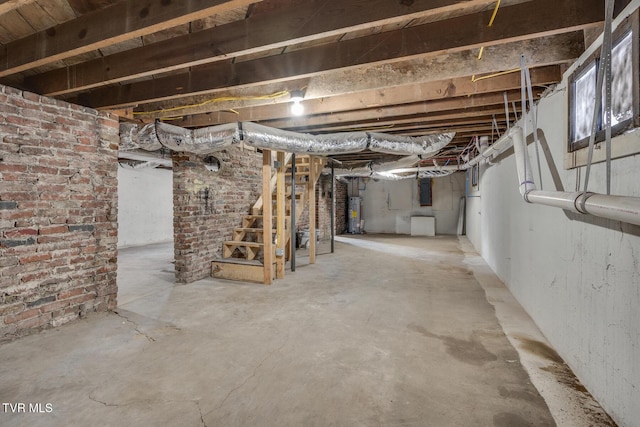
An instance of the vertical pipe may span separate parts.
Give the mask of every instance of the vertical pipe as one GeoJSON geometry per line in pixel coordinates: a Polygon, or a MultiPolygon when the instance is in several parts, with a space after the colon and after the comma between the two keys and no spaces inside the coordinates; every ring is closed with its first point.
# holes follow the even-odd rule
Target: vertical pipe
{"type": "Polygon", "coordinates": [[[295,204],[296,196],[296,156],[294,152],[291,159],[291,178],[292,182],[291,187],[291,207],[290,211],[291,219],[290,217],[291,229],[291,257],[290,262],[292,272],[295,272],[296,266],[296,249],[297,245],[296,238],[297,238],[296,231],[296,202],[295,204]]]}
{"type": "Polygon", "coordinates": [[[535,186],[526,144],[524,138],[523,130],[516,126],[512,135],[519,185],[520,192],[524,197],[529,191],[536,190],[536,186],[535,186]]]}
{"type": "Polygon", "coordinates": [[[262,185],[263,207],[262,205],[263,217],[263,221],[264,277],[264,284],[268,285],[272,283],[272,272],[273,268],[272,263],[273,252],[272,239],[272,198],[270,180],[271,182],[271,165],[272,159],[270,150],[263,150],[262,185]]]}
{"type": "Polygon", "coordinates": [[[331,222],[331,253],[334,253],[334,249],[335,227],[335,176],[334,166],[332,163],[331,168],[331,212],[330,216],[331,222]]]}
{"type": "Polygon", "coordinates": [[[510,124],[509,109],[507,91],[503,92],[504,102],[506,119],[507,127],[507,132],[510,128],[510,124]]]}
{"type": "Polygon", "coordinates": [[[317,180],[316,175],[316,157],[312,156],[309,156],[309,180],[307,183],[307,190],[309,197],[309,264],[315,264],[316,258],[316,184],[317,180]]]}
{"type": "Polygon", "coordinates": [[[285,153],[278,150],[277,155],[278,167],[276,173],[277,174],[276,181],[276,234],[277,238],[276,253],[276,278],[280,279],[284,277],[285,261],[284,250],[285,252],[285,218],[286,214],[285,199],[285,172],[286,168],[285,161],[285,153]]]}

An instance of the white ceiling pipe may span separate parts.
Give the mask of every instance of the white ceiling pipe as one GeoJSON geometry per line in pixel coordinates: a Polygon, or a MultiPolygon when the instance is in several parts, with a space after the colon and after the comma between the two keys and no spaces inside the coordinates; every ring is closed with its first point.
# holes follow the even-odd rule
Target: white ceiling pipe
{"type": "Polygon", "coordinates": [[[640,197],[604,195],[594,193],[584,192],[571,193],[567,192],[554,192],[537,190],[532,178],[532,171],[522,128],[516,125],[510,133],[514,146],[514,151],[516,155],[516,164],[520,186],[520,191],[526,202],[540,204],[564,209],[574,212],[640,225],[640,197]]]}
{"type": "Polygon", "coordinates": [[[511,134],[513,141],[517,172],[518,176],[519,190],[523,196],[530,191],[535,190],[536,188],[534,181],[526,144],[525,142],[522,128],[516,126],[511,134]]]}
{"type": "Polygon", "coordinates": [[[428,166],[408,168],[403,168],[386,170],[385,172],[397,174],[408,173],[414,173],[424,171],[457,171],[461,169],[456,165],[444,165],[442,166],[428,166]]]}
{"type": "Polygon", "coordinates": [[[477,164],[483,161],[488,161],[490,164],[491,157],[500,153],[509,146],[512,142],[512,136],[515,128],[511,128],[508,132],[504,134],[494,143],[478,155],[464,164],[460,165],[460,169],[464,170],[468,169],[477,164]]]}
{"type": "Polygon", "coordinates": [[[588,193],[585,195],[584,208],[587,213],[595,216],[607,218],[633,224],[640,225],[640,198],[634,197],[594,194],[588,193]]]}

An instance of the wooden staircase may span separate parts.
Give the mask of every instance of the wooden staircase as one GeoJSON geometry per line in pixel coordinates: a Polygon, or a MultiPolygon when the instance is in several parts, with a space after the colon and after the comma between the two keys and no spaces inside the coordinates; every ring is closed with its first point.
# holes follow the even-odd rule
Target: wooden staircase
{"type": "MultiPolygon", "coordinates": [[[[263,189],[262,194],[250,209],[251,214],[243,216],[241,227],[235,228],[232,240],[223,242],[223,258],[212,261],[212,277],[270,284],[274,278],[283,278],[285,261],[289,259],[292,251],[291,230],[292,189],[291,168],[295,168],[295,220],[299,220],[306,204],[315,205],[315,187],[324,163],[324,159],[307,156],[296,156],[295,166],[291,164],[292,155],[278,152],[275,173],[272,173],[272,151],[263,150],[263,189]],[[269,201],[269,209],[265,209],[265,200],[269,201]]],[[[310,223],[315,225],[315,209],[309,209],[310,223]]],[[[315,238],[313,242],[313,263],[315,260],[315,238]]]]}

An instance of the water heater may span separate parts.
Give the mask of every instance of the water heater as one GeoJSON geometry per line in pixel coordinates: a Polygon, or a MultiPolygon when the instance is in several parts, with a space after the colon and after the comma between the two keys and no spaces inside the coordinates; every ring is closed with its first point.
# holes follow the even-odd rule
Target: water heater
{"type": "Polygon", "coordinates": [[[361,221],[361,201],[360,197],[349,197],[348,220],[348,232],[352,234],[359,234],[361,231],[360,227],[361,221]]]}

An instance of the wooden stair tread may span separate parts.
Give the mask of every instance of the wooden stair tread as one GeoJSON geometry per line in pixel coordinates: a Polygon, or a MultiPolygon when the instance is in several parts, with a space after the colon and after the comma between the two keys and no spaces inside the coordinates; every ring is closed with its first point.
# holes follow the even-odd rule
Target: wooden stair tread
{"type": "MultiPolygon", "coordinates": [[[[237,228],[233,229],[237,232],[241,232],[258,233],[263,233],[264,229],[262,228],[253,228],[239,227],[241,228],[237,228]]],[[[272,229],[272,233],[276,233],[277,231],[276,229],[272,229]]]]}
{"type": "Polygon", "coordinates": [[[215,263],[235,264],[239,265],[256,266],[262,267],[264,264],[260,261],[253,259],[255,260],[249,260],[241,258],[218,258],[211,261],[215,263]]]}
{"type": "Polygon", "coordinates": [[[240,246],[249,247],[260,248],[264,246],[264,243],[255,242],[247,241],[226,241],[222,244],[229,246],[240,246]]]}

